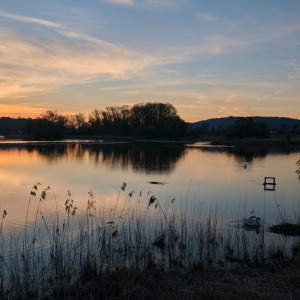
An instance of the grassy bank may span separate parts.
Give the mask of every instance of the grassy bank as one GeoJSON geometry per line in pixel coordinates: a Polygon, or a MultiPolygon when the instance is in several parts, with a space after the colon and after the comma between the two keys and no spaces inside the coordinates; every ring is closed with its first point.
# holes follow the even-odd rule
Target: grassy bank
{"type": "Polygon", "coordinates": [[[195,267],[188,270],[179,268],[171,271],[164,271],[154,268],[145,270],[139,273],[133,270],[127,269],[122,269],[106,274],[91,272],[87,269],[87,274],[81,278],[70,288],[60,292],[58,296],[59,299],[234,299],[250,299],[272,300],[281,299],[299,299],[300,295],[300,265],[299,260],[281,261],[276,260],[267,264],[253,266],[245,264],[238,268],[224,269],[225,268],[209,269],[204,269],[195,267]]]}
{"type": "Polygon", "coordinates": [[[259,232],[242,230],[241,228],[227,226],[217,208],[206,214],[194,207],[192,212],[184,210],[184,203],[176,205],[176,198],[169,199],[164,203],[149,191],[146,195],[128,190],[127,184],[123,183],[109,209],[98,207],[93,192],[89,192],[85,210],[79,212],[70,192],[64,203],[64,212],[56,211],[51,217],[43,215],[42,208],[45,201],[59,202],[51,192],[49,187],[44,188],[39,184],[34,185],[30,193],[24,233],[17,235],[6,232],[6,220],[9,216],[9,212],[3,211],[1,224],[0,283],[0,299],[182,299],[286,299],[297,299],[300,295],[300,275],[299,266],[300,244],[296,241],[289,246],[283,238],[266,243],[266,234],[263,229],[259,232]],[[29,221],[28,210],[33,204],[36,208],[35,219],[29,221]]]}

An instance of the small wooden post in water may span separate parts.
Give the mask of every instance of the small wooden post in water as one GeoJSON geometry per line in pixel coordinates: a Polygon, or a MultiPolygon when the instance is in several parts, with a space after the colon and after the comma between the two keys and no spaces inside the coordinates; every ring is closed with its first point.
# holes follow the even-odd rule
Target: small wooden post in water
{"type": "Polygon", "coordinates": [[[264,184],[264,190],[273,191],[275,191],[276,182],[275,181],[275,177],[264,177],[264,181],[263,186],[264,184]]]}

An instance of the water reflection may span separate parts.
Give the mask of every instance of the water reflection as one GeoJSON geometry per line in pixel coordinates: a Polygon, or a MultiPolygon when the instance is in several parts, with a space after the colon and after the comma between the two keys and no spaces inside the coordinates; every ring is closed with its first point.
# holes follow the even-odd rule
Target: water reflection
{"type": "MultiPolygon", "coordinates": [[[[123,170],[127,170],[130,166],[135,173],[155,174],[168,174],[173,172],[179,160],[183,158],[187,151],[183,144],[175,144],[177,145],[158,143],[160,144],[153,144],[149,143],[145,144],[141,143],[134,144],[128,143],[78,144],[41,144],[19,145],[19,151],[24,149],[29,153],[36,153],[50,164],[54,163],[60,160],[83,161],[87,160],[97,165],[103,165],[110,169],[123,170]]],[[[6,151],[10,149],[5,146],[6,151]]]]}
{"type": "MultiPolygon", "coordinates": [[[[216,153],[223,153],[230,157],[233,157],[238,163],[247,162],[251,163],[256,159],[264,159],[270,154],[274,155],[278,155],[296,153],[300,150],[296,148],[275,148],[264,146],[233,146],[212,146],[208,144],[198,143],[200,144],[189,145],[189,147],[196,148],[203,152],[216,153]]],[[[300,166],[300,161],[299,164],[300,166]]]]}
{"type": "Polygon", "coordinates": [[[238,162],[246,161],[249,162],[253,162],[254,159],[259,158],[264,158],[266,157],[268,153],[268,149],[266,148],[247,148],[241,147],[243,148],[237,147],[233,147],[235,148],[231,148],[230,151],[227,152],[227,155],[232,156],[234,156],[238,162]]]}
{"type": "MultiPolygon", "coordinates": [[[[261,147],[250,147],[211,146],[208,144],[203,143],[188,145],[181,144],[155,143],[93,143],[89,142],[85,143],[55,143],[50,143],[36,144],[34,143],[9,145],[1,144],[0,150],[8,151],[18,149],[21,151],[25,149],[28,153],[36,153],[50,164],[65,159],[80,161],[88,160],[96,165],[104,164],[109,169],[125,170],[132,166],[134,172],[147,174],[160,173],[168,174],[173,172],[177,164],[186,154],[189,148],[198,149],[202,152],[225,154],[230,158],[234,158],[239,164],[251,163],[256,159],[264,159],[270,154],[289,154],[295,152],[291,149],[285,150],[273,148],[261,147]]],[[[300,171],[296,171],[300,178],[300,171]]]]}
{"type": "Polygon", "coordinates": [[[228,155],[226,156],[233,157],[237,160],[236,161],[240,163],[245,161],[250,162],[257,158],[265,158],[268,154],[268,148],[264,148],[242,147],[224,147],[220,146],[222,147],[201,147],[197,148],[204,152],[219,153],[224,153],[228,155]]]}
{"type": "Polygon", "coordinates": [[[50,144],[48,145],[33,145],[23,146],[29,153],[33,153],[36,152],[41,156],[46,158],[49,162],[66,157],[68,154],[70,146],[77,146],[75,145],[62,145],[50,144]]]}
{"type": "MultiPolygon", "coordinates": [[[[254,209],[258,215],[263,216],[266,224],[271,224],[282,215],[292,221],[298,217],[300,210],[299,187],[298,179],[295,175],[296,163],[299,159],[299,151],[288,155],[273,149],[256,153],[246,148],[249,152],[231,147],[218,147],[194,145],[151,143],[74,143],[11,145],[0,146],[0,209],[7,211],[9,217],[4,221],[21,222],[27,209],[28,194],[33,184],[40,182],[46,186],[50,185],[57,200],[59,208],[64,210],[66,192],[70,190],[78,207],[84,210],[86,206],[86,192],[91,190],[97,194],[99,207],[113,207],[114,200],[118,197],[118,190],[124,181],[128,184],[129,191],[135,191],[137,196],[141,190],[145,196],[149,190],[168,205],[174,197],[179,206],[185,200],[187,209],[194,209],[194,205],[199,205],[202,214],[209,212],[212,207],[216,207],[223,212],[225,220],[240,219],[254,209]],[[266,192],[263,186],[263,180],[267,175],[276,178],[276,191],[266,192]],[[148,185],[152,182],[163,182],[167,185],[148,185]],[[247,167],[243,167],[245,162],[247,167]]],[[[44,213],[54,211],[56,202],[50,198],[43,205],[44,213]]],[[[147,206],[149,199],[140,200],[147,206]]]]}

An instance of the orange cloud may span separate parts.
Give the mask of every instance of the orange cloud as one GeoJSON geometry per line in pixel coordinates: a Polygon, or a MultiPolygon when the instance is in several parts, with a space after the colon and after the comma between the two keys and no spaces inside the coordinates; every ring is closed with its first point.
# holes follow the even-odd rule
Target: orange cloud
{"type": "Polygon", "coordinates": [[[27,118],[31,117],[35,118],[40,116],[41,114],[45,112],[45,109],[41,107],[35,107],[25,104],[1,104],[0,102],[0,117],[9,117],[14,118],[23,117],[27,118]]]}

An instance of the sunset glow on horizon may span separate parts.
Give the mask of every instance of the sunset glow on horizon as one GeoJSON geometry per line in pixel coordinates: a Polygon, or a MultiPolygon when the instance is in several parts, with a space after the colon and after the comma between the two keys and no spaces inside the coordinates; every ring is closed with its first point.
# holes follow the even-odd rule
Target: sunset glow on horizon
{"type": "Polygon", "coordinates": [[[194,122],[211,118],[234,116],[277,116],[300,119],[300,2],[291,0],[284,1],[276,0],[242,2],[235,0],[224,1],[168,0],[92,0],[88,1],[72,0],[36,1],[32,0],[20,1],[13,0],[0,3],[0,117],[38,117],[48,110],[55,110],[64,115],[83,113],[87,116],[95,109],[104,109],[108,106],[118,106],[149,102],[167,102],[173,105],[182,119],[188,122],[194,122]]]}

